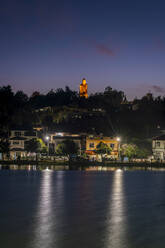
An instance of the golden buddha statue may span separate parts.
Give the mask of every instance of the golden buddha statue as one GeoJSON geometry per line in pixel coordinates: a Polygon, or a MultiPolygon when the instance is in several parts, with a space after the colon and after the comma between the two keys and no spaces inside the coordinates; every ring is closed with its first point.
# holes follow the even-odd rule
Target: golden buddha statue
{"type": "Polygon", "coordinates": [[[82,97],[88,98],[88,93],[87,92],[88,88],[88,84],[86,83],[86,79],[84,78],[83,77],[82,82],[80,85],[80,93],[79,93],[81,98],[82,97]]]}

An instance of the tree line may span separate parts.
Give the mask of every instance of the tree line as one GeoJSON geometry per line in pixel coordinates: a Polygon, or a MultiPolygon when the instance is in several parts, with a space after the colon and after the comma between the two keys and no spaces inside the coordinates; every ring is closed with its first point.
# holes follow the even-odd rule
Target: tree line
{"type": "Polygon", "coordinates": [[[80,97],[78,92],[72,90],[67,86],[63,89],[50,90],[47,94],[42,94],[39,92],[34,92],[30,97],[22,91],[13,92],[11,86],[0,87],[0,151],[2,151],[8,147],[8,138],[11,129],[17,127],[31,128],[35,126],[40,126],[45,127],[49,130],[63,131],[76,133],[101,134],[109,136],[118,136],[122,137],[123,142],[133,144],[139,147],[143,147],[146,149],[151,150],[151,141],[152,137],[158,134],[160,129],[165,126],[165,97],[155,97],[151,94],[147,94],[140,99],[135,99],[131,102],[127,101],[125,93],[111,88],[112,87],[106,87],[104,91],[91,94],[87,99],[80,97]]]}

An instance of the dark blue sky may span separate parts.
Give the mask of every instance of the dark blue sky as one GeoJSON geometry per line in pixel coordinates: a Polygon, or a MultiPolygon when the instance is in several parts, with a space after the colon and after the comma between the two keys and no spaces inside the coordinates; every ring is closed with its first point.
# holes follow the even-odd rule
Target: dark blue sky
{"type": "Polygon", "coordinates": [[[68,85],[76,91],[83,76],[87,79],[90,92],[102,91],[105,87],[109,85],[113,88],[124,90],[128,98],[139,97],[150,91],[157,95],[165,95],[165,2],[159,0],[151,1],[141,0],[135,1],[113,0],[73,1],[65,0],[58,1],[52,0],[1,0],[0,9],[0,85],[11,84],[14,90],[22,89],[27,93],[32,93],[35,89],[45,93],[49,90],[68,85]]]}

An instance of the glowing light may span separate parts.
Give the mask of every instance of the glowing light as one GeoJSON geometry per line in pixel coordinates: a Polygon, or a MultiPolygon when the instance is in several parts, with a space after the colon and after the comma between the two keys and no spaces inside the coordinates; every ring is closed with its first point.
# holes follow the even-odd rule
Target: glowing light
{"type": "Polygon", "coordinates": [[[61,136],[65,135],[61,132],[56,133],[57,136],[61,136]]]}
{"type": "Polygon", "coordinates": [[[53,234],[52,229],[53,224],[51,220],[53,214],[52,205],[52,181],[53,173],[47,172],[45,169],[42,174],[40,191],[39,204],[37,209],[37,213],[38,221],[36,224],[35,231],[35,237],[33,241],[32,239],[32,246],[35,247],[51,247],[52,245],[54,232],[53,234]]]}
{"type": "Polygon", "coordinates": [[[116,140],[119,141],[122,139],[119,137],[118,136],[116,140]]]}
{"type": "Polygon", "coordinates": [[[47,136],[44,138],[48,141],[50,138],[51,137],[47,136]]]}
{"type": "Polygon", "coordinates": [[[29,247],[42,248],[54,247],[54,243],[56,243],[58,238],[56,234],[56,230],[55,226],[61,223],[59,218],[59,222],[58,224],[58,219],[56,218],[58,210],[59,209],[58,204],[60,204],[64,206],[63,200],[64,194],[64,188],[63,190],[64,182],[64,176],[65,172],[59,172],[57,173],[55,183],[56,181],[56,187],[52,187],[54,183],[53,180],[54,175],[53,170],[48,169],[48,166],[46,169],[42,171],[40,189],[39,196],[39,200],[35,217],[37,221],[35,222],[34,231],[34,237],[31,239],[29,247]],[[54,196],[56,195],[57,200],[55,202],[54,200],[54,196]]]}
{"type": "Polygon", "coordinates": [[[117,169],[114,173],[112,185],[112,190],[109,201],[109,212],[107,218],[107,228],[106,233],[105,246],[103,247],[124,247],[127,242],[127,222],[125,212],[126,214],[125,204],[125,200],[124,189],[123,184],[124,186],[123,179],[123,172],[121,169],[117,169]]]}
{"type": "Polygon", "coordinates": [[[80,92],[80,97],[83,97],[88,98],[88,83],[87,85],[86,80],[87,79],[83,78],[82,83],[80,85],[80,90],[79,94],[80,92]]]}

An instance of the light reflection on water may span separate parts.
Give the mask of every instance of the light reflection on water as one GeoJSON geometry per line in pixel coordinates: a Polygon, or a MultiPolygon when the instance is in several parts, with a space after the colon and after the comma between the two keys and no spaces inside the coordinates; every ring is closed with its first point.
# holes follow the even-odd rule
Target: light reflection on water
{"type": "Polygon", "coordinates": [[[113,172],[97,172],[59,171],[57,172],[48,170],[40,171],[12,171],[1,170],[0,176],[0,247],[5,248],[72,248],[140,248],[165,248],[165,238],[164,232],[165,228],[165,172],[133,171],[132,172],[117,170],[113,172]]]}
{"type": "Polygon", "coordinates": [[[120,247],[124,248],[128,245],[126,241],[127,240],[126,235],[127,230],[127,226],[125,214],[125,199],[123,187],[123,173],[125,173],[121,170],[119,169],[114,172],[114,175],[112,185],[112,190],[110,198],[109,207],[107,218],[107,226],[105,242],[105,248],[112,247],[110,248],[115,248],[120,247]]]}
{"type": "Polygon", "coordinates": [[[52,175],[53,175],[51,171],[46,171],[46,170],[42,172],[41,186],[41,190],[39,200],[39,202],[37,210],[37,220],[35,230],[34,239],[32,242],[32,247],[39,248],[44,247],[46,248],[51,246],[52,242],[52,224],[51,219],[53,214],[52,211],[52,192],[53,188],[51,187],[52,181],[52,175]]]}
{"type": "Polygon", "coordinates": [[[54,189],[53,185],[53,171],[47,169],[43,171],[42,172],[42,177],[41,181],[40,194],[39,201],[36,214],[36,223],[34,233],[34,239],[33,239],[30,247],[37,248],[48,248],[53,247],[57,241],[56,230],[57,223],[56,222],[56,205],[54,205],[54,200],[53,193],[54,195],[54,190],[58,191],[60,195],[62,195],[63,185],[63,172],[57,174],[55,178],[56,182],[55,187],[56,185],[56,189],[54,189]]]}

